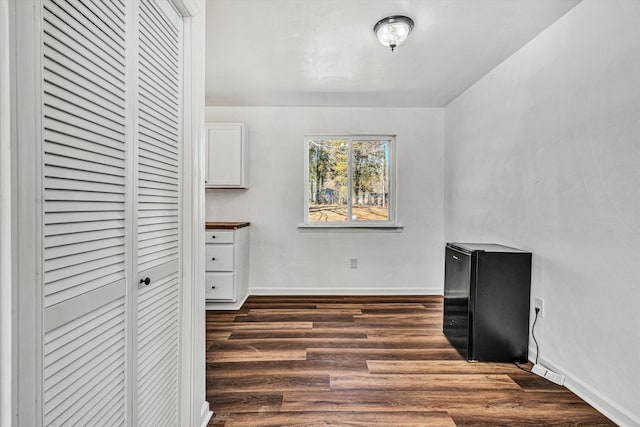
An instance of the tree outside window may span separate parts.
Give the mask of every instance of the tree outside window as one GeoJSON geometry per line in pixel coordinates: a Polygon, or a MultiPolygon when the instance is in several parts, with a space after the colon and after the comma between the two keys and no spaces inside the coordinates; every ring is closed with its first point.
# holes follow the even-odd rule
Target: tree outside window
{"type": "Polygon", "coordinates": [[[393,200],[392,165],[393,145],[395,138],[387,136],[363,137],[331,136],[333,137],[306,137],[308,161],[306,171],[307,193],[305,223],[320,225],[341,225],[392,224],[395,220],[391,202],[393,200]]]}

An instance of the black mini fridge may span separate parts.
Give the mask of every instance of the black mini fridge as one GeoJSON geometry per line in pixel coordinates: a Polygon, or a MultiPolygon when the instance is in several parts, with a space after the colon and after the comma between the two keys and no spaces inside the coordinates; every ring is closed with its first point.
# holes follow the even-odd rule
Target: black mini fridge
{"type": "Polygon", "coordinates": [[[496,244],[478,243],[447,243],[445,253],[445,272],[443,332],[452,345],[469,361],[499,362],[527,362],[528,350],[531,270],[532,253],[496,244]]]}

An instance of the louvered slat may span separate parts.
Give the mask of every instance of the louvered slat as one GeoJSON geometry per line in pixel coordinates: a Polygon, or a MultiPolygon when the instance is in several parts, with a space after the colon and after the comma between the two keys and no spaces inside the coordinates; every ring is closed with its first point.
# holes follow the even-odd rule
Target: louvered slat
{"type": "Polygon", "coordinates": [[[114,138],[100,134],[94,129],[90,131],[59,121],[47,121],[45,130],[53,142],[58,142],[65,145],[70,145],[69,140],[72,145],[77,147],[85,141],[92,146],[87,150],[107,155],[116,158],[120,158],[118,153],[121,153],[124,147],[117,148],[119,144],[123,144],[122,138],[114,138]]]}
{"type": "Polygon", "coordinates": [[[140,150],[139,162],[140,162],[146,165],[158,167],[163,168],[167,168],[170,170],[175,170],[177,173],[177,165],[174,164],[169,157],[160,155],[158,153],[147,150],[140,150]]]}
{"type": "Polygon", "coordinates": [[[139,101],[140,107],[151,114],[160,118],[170,124],[174,126],[178,126],[178,123],[175,123],[175,117],[172,117],[171,112],[166,110],[162,105],[157,103],[153,96],[147,93],[145,93],[140,95],[139,101]]]}
{"type": "Polygon", "coordinates": [[[150,74],[148,70],[140,70],[140,77],[142,78],[139,82],[140,96],[156,100],[159,106],[163,106],[168,112],[171,117],[171,110],[170,106],[165,105],[175,102],[175,98],[168,95],[161,86],[154,81],[154,76],[150,74]]]}
{"type": "Polygon", "coordinates": [[[177,182],[179,175],[177,168],[177,165],[173,166],[166,166],[163,164],[158,164],[155,166],[148,164],[152,162],[150,162],[146,159],[142,158],[139,163],[139,173],[146,175],[153,175],[154,177],[161,176],[166,178],[171,181],[177,182]]]}
{"type": "Polygon", "coordinates": [[[113,17],[113,23],[119,23],[119,25],[125,25],[125,21],[124,17],[120,12],[124,5],[124,1],[112,0],[83,0],[83,2],[92,4],[96,7],[101,9],[113,17]]]}
{"type": "Polygon", "coordinates": [[[48,177],[48,187],[51,191],[56,190],[65,191],[63,190],[74,191],[80,191],[85,190],[91,193],[96,193],[107,194],[111,193],[120,195],[122,190],[122,186],[114,185],[109,183],[83,182],[65,180],[53,177],[48,177]]]}
{"type": "Polygon", "coordinates": [[[107,109],[112,112],[121,116],[122,110],[120,103],[122,100],[112,93],[104,90],[81,76],[73,75],[73,81],[70,76],[65,76],[69,69],[62,67],[57,63],[48,59],[46,62],[46,69],[44,73],[45,79],[62,90],[74,93],[75,95],[87,100],[92,101],[97,107],[107,109]]]}
{"type": "Polygon", "coordinates": [[[145,13],[146,19],[140,23],[140,27],[147,29],[154,34],[147,37],[154,39],[159,40],[170,56],[179,56],[179,51],[171,40],[175,40],[175,38],[179,36],[180,29],[169,21],[163,19],[162,15],[157,13],[155,9],[145,4],[141,4],[141,10],[145,13]]]}
{"type": "MultiPolygon", "coordinates": [[[[45,425],[64,425],[67,420],[83,408],[91,408],[104,401],[117,400],[119,405],[123,406],[125,394],[124,367],[124,347],[125,343],[124,328],[125,315],[124,298],[120,298],[45,334],[44,356],[45,418],[45,425]],[[110,387],[96,387],[105,384],[105,380],[110,381],[110,387]],[[104,362],[99,369],[94,365],[104,362]]],[[[124,423],[124,412],[120,412],[116,418],[119,424],[124,423]]],[[[99,425],[104,420],[94,419],[93,425],[99,425]]]]}
{"type": "Polygon", "coordinates": [[[116,139],[122,140],[124,133],[124,126],[111,118],[102,116],[91,110],[91,106],[89,104],[82,106],[75,105],[60,98],[52,97],[45,97],[45,115],[53,120],[58,120],[87,130],[96,129],[97,133],[116,139]]]}
{"type": "Polygon", "coordinates": [[[177,197],[174,192],[162,189],[145,186],[146,187],[140,187],[140,191],[144,191],[143,195],[146,197],[161,197],[167,199],[176,199],[177,197]]]}
{"type": "Polygon", "coordinates": [[[145,234],[145,238],[140,240],[140,244],[146,244],[147,240],[152,240],[156,238],[170,236],[177,236],[178,232],[177,228],[168,229],[162,229],[154,231],[150,231],[145,234]]]}
{"type": "Polygon", "coordinates": [[[152,111],[148,111],[144,106],[145,105],[140,105],[140,112],[139,117],[147,123],[163,133],[166,137],[173,140],[177,140],[178,136],[177,134],[178,130],[175,125],[171,124],[170,121],[166,121],[156,115],[154,115],[152,111]]]}
{"type": "Polygon", "coordinates": [[[48,200],[63,201],[69,201],[73,202],[80,201],[89,201],[112,202],[119,202],[124,203],[124,195],[110,192],[102,192],[84,191],[77,189],[72,190],[58,189],[49,189],[45,192],[45,196],[48,200]]]}
{"type": "Polygon", "coordinates": [[[108,177],[103,177],[103,175],[108,175],[122,178],[116,182],[123,182],[124,178],[124,172],[122,168],[94,161],[94,157],[99,157],[94,153],[84,153],[83,158],[72,158],[60,156],[53,153],[47,153],[45,156],[45,173],[49,176],[68,179],[72,178],[68,170],[74,170],[84,172],[77,178],[86,177],[90,179],[83,179],[80,181],[91,181],[90,177],[93,176],[96,178],[95,182],[114,182],[112,178],[108,177]],[[59,169],[49,169],[47,166],[57,167],[59,169]],[[86,175],[83,173],[93,173],[94,175],[86,175]]]}
{"type": "Polygon", "coordinates": [[[122,155],[123,155],[122,151],[113,149],[111,146],[106,146],[91,140],[84,139],[48,129],[44,131],[49,142],[45,145],[50,145],[50,147],[45,147],[45,151],[54,152],[58,148],[58,153],[62,155],[63,148],[80,150],[94,153],[98,156],[104,156],[104,158],[109,160],[109,164],[117,163],[124,165],[122,155]]]}
{"type": "MultiPolygon", "coordinates": [[[[113,370],[103,373],[100,377],[96,377],[96,381],[100,381],[100,388],[107,389],[103,392],[107,399],[114,394],[113,388],[120,382],[117,373],[120,369],[120,365],[116,365],[113,370]]],[[[80,420],[90,418],[98,408],[94,408],[85,406],[79,406],[68,412],[73,412],[73,415],[65,421],[65,425],[89,425],[85,422],[80,422],[80,420]]],[[[87,392],[87,398],[94,399],[98,397],[98,391],[90,388],[87,392]]],[[[111,418],[116,414],[110,414],[111,418]]]]}
{"type": "MultiPolygon", "coordinates": [[[[111,27],[121,27],[125,25],[125,22],[122,16],[118,14],[117,10],[110,8],[110,4],[108,1],[100,0],[80,0],[86,7],[97,12],[96,14],[111,27]]],[[[120,34],[116,34],[116,36],[121,36],[120,34]]],[[[123,44],[125,41],[123,37],[123,44]]]]}
{"type": "MultiPolygon", "coordinates": [[[[161,43],[157,43],[153,45],[149,44],[153,38],[153,34],[145,34],[145,26],[143,23],[140,27],[140,34],[144,34],[146,36],[140,38],[140,45],[141,49],[148,57],[141,57],[141,60],[145,61],[149,61],[148,66],[152,68],[157,72],[160,73],[171,81],[175,81],[179,77],[178,72],[179,65],[175,58],[171,57],[171,53],[167,52],[162,48],[166,47],[161,43]]],[[[178,97],[178,90],[173,94],[178,97]]],[[[172,92],[172,86],[167,90],[172,92]]]]}
{"type": "Polygon", "coordinates": [[[103,368],[99,370],[95,370],[91,371],[71,386],[62,388],[54,391],[61,399],[57,401],[51,402],[52,408],[44,407],[48,417],[59,420],[59,425],[71,425],[69,419],[83,410],[88,410],[86,403],[110,397],[97,388],[95,384],[101,385],[110,380],[115,382],[120,383],[124,376],[122,372],[122,366],[119,360],[124,351],[124,347],[115,347],[113,342],[105,342],[103,348],[105,352],[94,354],[97,356],[90,362],[95,363],[100,363],[103,368]],[[67,399],[61,400],[67,394],[74,396],[82,396],[82,399],[76,401],[67,399]]]}
{"type": "Polygon", "coordinates": [[[179,239],[179,236],[177,232],[170,234],[162,234],[155,238],[149,238],[145,240],[141,240],[139,246],[143,250],[146,248],[154,247],[158,247],[159,244],[163,242],[170,242],[172,247],[179,239]]]}
{"type": "MultiPolygon", "coordinates": [[[[84,251],[74,254],[71,251],[68,255],[62,256],[49,263],[47,272],[55,271],[73,266],[78,266],[87,265],[87,267],[93,262],[119,255],[124,253],[122,246],[119,241],[117,245],[106,245],[98,249],[84,251]]],[[[86,241],[74,244],[66,245],[71,249],[82,247],[82,245],[90,242],[86,241]]],[[[58,277],[57,279],[52,281],[61,280],[58,277]]],[[[61,252],[66,249],[62,248],[61,252]]]]}
{"type": "MultiPolygon", "coordinates": [[[[170,334],[175,332],[171,327],[177,319],[174,316],[176,312],[171,313],[171,308],[177,303],[177,295],[174,299],[169,295],[165,295],[166,300],[154,307],[152,315],[140,318],[141,323],[154,324],[154,329],[142,330],[139,340],[141,350],[140,354],[142,355],[140,365],[142,371],[146,365],[154,366],[153,357],[160,357],[160,353],[155,350],[161,349],[165,345],[163,341],[168,342],[172,341],[170,334]],[[166,313],[160,313],[159,307],[165,308],[166,313]],[[169,333],[166,333],[166,327],[169,327],[169,333]]],[[[140,380],[143,384],[145,380],[143,376],[140,380]]]]}
{"type": "Polygon", "coordinates": [[[166,106],[165,103],[170,101],[164,98],[159,94],[153,92],[152,87],[143,81],[141,81],[140,86],[144,89],[140,94],[140,99],[141,105],[148,107],[153,111],[160,114],[167,119],[171,120],[175,120],[172,113],[171,109],[166,106]]]}
{"type": "Polygon", "coordinates": [[[45,165],[45,176],[69,180],[73,180],[82,183],[105,183],[123,186],[125,178],[123,176],[111,175],[79,169],[71,169],[60,166],[50,166],[45,165]]]}
{"type": "Polygon", "coordinates": [[[71,105],[65,105],[63,101],[56,100],[44,106],[45,115],[47,119],[61,122],[84,131],[89,131],[114,140],[123,142],[124,136],[122,129],[114,129],[116,125],[86,110],[80,109],[71,105]],[[68,106],[69,111],[65,110],[68,106]],[[89,117],[85,117],[86,113],[89,117]]]}
{"type": "Polygon", "coordinates": [[[178,149],[175,143],[175,137],[165,132],[161,129],[154,127],[144,120],[140,120],[140,141],[145,144],[144,149],[151,150],[157,148],[166,151],[168,155],[173,156],[177,155],[178,149]],[[149,147],[145,145],[149,143],[149,147]]]}
{"type": "Polygon", "coordinates": [[[116,106],[112,106],[89,91],[62,78],[53,73],[46,73],[45,78],[50,84],[46,89],[46,93],[52,97],[64,100],[69,103],[84,109],[90,109],[100,116],[115,122],[122,122],[124,119],[122,110],[116,106]]]}
{"type": "Polygon", "coordinates": [[[164,43],[171,48],[176,56],[180,55],[180,50],[175,42],[180,36],[181,30],[178,26],[182,23],[176,22],[175,24],[173,19],[167,19],[166,15],[159,11],[157,7],[153,7],[150,2],[144,2],[140,4],[141,12],[145,14],[145,19],[140,22],[140,26],[147,26],[155,28],[156,32],[154,38],[160,42],[164,43]]]}
{"type": "MultiPolygon", "coordinates": [[[[47,241],[47,245],[45,249],[62,246],[105,239],[122,237],[121,228],[124,224],[117,222],[115,222],[110,226],[102,224],[105,227],[98,229],[84,230],[70,229],[68,232],[57,235],[50,235],[47,241]]],[[[83,225],[95,225],[90,223],[89,223],[83,225]]]]}
{"type": "MultiPolygon", "coordinates": [[[[144,232],[147,233],[144,237],[151,236],[155,235],[155,233],[163,232],[170,233],[178,232],[178,223],[176,222],[172,223],[164,222],[165,221],[155,224],[149,224],[138,227],[144,232]]],[[[144,241],[145,239],[143,238],[139,241],[144,241]]]]}
{"type": "Polygon", "coordinates": [[[164,229],[173,228],[178,229],[178,219],[177,215],[175,216],[159,217],[139,218],[139,227],[140,235],[139,240],[144,240],[145,238],[144,234],[149,228],[146,226],[154,226],[153,230],[160,228],[166,228],[164,229]]]}
{"type": "Polygon", "coordinates": [[[62,21],[70,34],[74,34],[78,37],[79,43],[86,41],[85,47],[92,46],[100,50],[100,54],[106,62],[118,61],[114,68],[123,67],[125,63],[124,58],[124,53],[125,49],[124,40],[116,35],[114,31],[123,30],[123,28],[118,28],[110,29],[96,17],[94,11],[89,11],[85,14],[79,13],[77,6],[82,5],[78,1],[60,0],[50,0],[45,3],[45,10],[50,13],[45,16],[45,22],[55,17],[62,21]]]}
{"type": "Polygon", "coordinates": [[[74,223],[52,224],[45,225],[45,234],[49,236],[48,243],[51,247],[55,246],[83,241],[81,237],[77,239],[76,235],[82,233],[88,233],[94,231],[120,229],[124,229],[124,222],[116,220],[105,220],[101,221],[87,221],[80,223],[74,223]]]}
{"type": "MultiPolygon", "coordinates": [[[[122,402],[117,395],[113,395],[110,401],[104,401],[100,407],[96,408],[96,412],[90,412],[78,420],[76,424],[80,426],[86,426],[91,425],[91,421],[94,419],[104,419],[108,421],[104,425],[117,425],[117,422],[110,420],[117,414],[124,412],[124,407],[122,402]]],[[[106,392],[111,395],[110,390],[105,385],[106,392]]]]}
{"type": "Polygon", "coordinates": [[[104,212],[74,212],[48,213],[45,217],[45,230],[47,225],[57,224],[61,226],[66,224],[77,225],[87,225],[85,223],[89,223],[112,220],[123,220],[125,216],[123,212],[117,211],[108,211],[104,212]]]}
{"type": "Polygon", "coordinates": [[[167,186],[164,188],[170,189],[177,192],[179,182],[174,178],[163,175],[161,171],[155,171],[151,169],[147,169],[143,179],[141,177],[140,182],[141,186],[145,188],[150,185],[156,185],[161,184],[167,186]]]}
{"type": "Polygon", "coordinates": [[[146,180],[139,182],[139,187],[147,191],[161,191],[165,195],[169,195],[168,193],[175,194],[177,187],[177,183],[164,183],[153,181],[146,180]]]}
{"type": "MultiPolygon", "coordinates": [[[[55,60],[59,54],[65,58],[64,64],[72,68],[74,64],[79,65],[104,79],[117,89],[121,87],[115,80],[124,82],[124,73],[119,72],[124,56],[120,55],[119,61],[114,61],[107,53],[101,54],[105,49],[100,41],[90,37],[81,29],[74,28],[75,22],[67,22],[52,13],[45,13],[43,28],[46,36],[44,45],[53,51],[45,51],[45,54],[55,60]]],[[[52,8],[54,12],[60,8],[52,7],[45,7],[45,12],[52,8]]],[[[47,1],[46,6],[52,3],[47,1]]],[[[105,48],[110,50],[110,46],[105,48]]]]}
{"type": "Polygon", "coordinates": [[[178,319],[178,274],[171,274],[170,276],[140,290],[138,302],[138,334],[137,338],[138,346],[138,420],[141,425],[171,425],[176,423],[177,377],[178,319]],[[171,409],[161,418],[157,417],[167,406],[171,409]]]}

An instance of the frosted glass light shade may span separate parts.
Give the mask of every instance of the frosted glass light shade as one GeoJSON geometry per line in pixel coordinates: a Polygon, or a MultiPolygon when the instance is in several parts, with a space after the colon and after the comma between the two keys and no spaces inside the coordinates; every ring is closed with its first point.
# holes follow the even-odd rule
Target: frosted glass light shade
{"type": "Polygon", "coordinates": [[[391,16],[384,18],[376,23],[373,30],[381,44],[386,47],[390,47],[392,51],[406,40],[414,25],[414,21],[409,17],[397,15],[399,16],[391,16]]]}

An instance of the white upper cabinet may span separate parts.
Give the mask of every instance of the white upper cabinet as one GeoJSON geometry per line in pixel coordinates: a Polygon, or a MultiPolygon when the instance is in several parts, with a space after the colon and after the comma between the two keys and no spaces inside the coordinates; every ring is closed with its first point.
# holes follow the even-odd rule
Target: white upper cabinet
{"type": "Polygon", "coordinates": [[[207,167],[206,188],[248,188],[248,166],[247,127],[242,123],[211,123],[206,125],[207,151],[207,167]]]}

